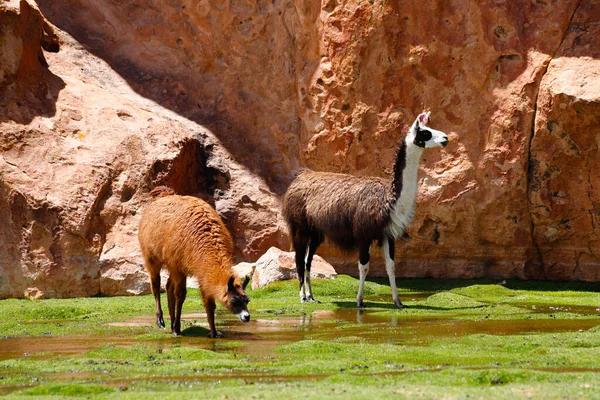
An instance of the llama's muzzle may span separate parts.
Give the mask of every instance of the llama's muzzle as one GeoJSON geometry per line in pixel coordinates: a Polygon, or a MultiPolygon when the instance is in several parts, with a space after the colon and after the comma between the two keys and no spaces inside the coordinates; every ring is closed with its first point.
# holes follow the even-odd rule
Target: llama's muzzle
{"type": "Polygon", "coordinates": [[[244,310],[237,314],[236,314],[241,321],[244,322],[249,322],[250,320],[250,314],[248,311],[244,310]]]}

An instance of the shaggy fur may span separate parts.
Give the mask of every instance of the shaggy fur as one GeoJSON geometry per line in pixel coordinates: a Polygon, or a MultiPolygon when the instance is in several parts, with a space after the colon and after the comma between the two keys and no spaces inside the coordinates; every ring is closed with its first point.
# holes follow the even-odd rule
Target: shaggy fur
{"type": "Polygon", "coordinates": [[[140,224],[138,236],[146,268],[150,277],[157,308],[157,325],[165,327],[160,301],[160,270],[165,267],[169,272],[169,278],[167,282],[167,294],[172,333],[176,335],[180,334],[181,308],[186,296],[186,276],[193,276],[197,278],[206,311],[211,337],[222,336],[215,330],[214,315],[217,300],[227,309],[238,316],[243,322],[248,322],[250,318],[247,308],[248,298],[244,290],[248,280],[242,284],[232,269],[232,254],[233,244],[230,234],[215,210],[202,200],[195,197],[172,195],[165,191],[158,190],[153,193],[159,197],[149,204],[144,211],[140,224]]]}
{"type": "Polygon", "coordinates": [[[313,236],[324,235],[342,249],[351,250],[361,245],[369,245],[374,241],[382,241],[385,227],[388,221],[391,208],[394,200],[391,191],[391,180],[373,177],[357,177],[345,174],[305,171],[296,178],[286,193],[284,200],[284,215],[290,227],[294,243],[298,242],[300,236],[313,236]],[[315,193],[323,193],[327,196],[316,196],[315,193]]]}
{"type": "Polygon", "coordinates": [[[404,139],[399,145],[394,168],[394,178],[390,180],[376,177],[359,177],[343,174],[307,171],[300,173],[294,180],[285,194],[283,204],[283,214],[289,225],[296,256],[296,264],[300,286],[300,301],[315,301],[311,293],[310,280],[311,261],[318,246],[327,238],[342,249],[349,250],[358,248],[360,280],[357,302],[358,308],[363,306],[362,292],[369,267],[371,242],[375,241],[382,246],[394,302],[398,307],[402,307],[396,291],[394,265],[394,241],[404,233],[414,216],[419,161],[424,148],[447,145],[448,139],[444,133],[427,127],[429,113],[422,113],[417,118],[404,139]]]}

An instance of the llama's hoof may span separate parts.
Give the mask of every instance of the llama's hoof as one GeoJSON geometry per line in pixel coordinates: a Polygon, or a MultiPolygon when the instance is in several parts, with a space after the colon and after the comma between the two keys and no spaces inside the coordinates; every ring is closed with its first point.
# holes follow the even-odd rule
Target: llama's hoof
{"type": "Polygon", "coordinates": [[[405,306],[400,302],[397,302],[396,304],[395,302],[395,305],[397,309],[402,309],[407,307],[405,306]]]}
{"type": "Polygon", "coordinates": [[[321,302],[315,299],[314,298],[313,296],[309,296],[306,301],[309,302],[319,303],[320,304],[321,302]]]}
{"type": "Polygon", "coordinates": [[[223,338],[223,334],[219,331],[218,331],[213,332],[215,333],[211,332],[207,335],[209,338],[223,338]]]}
{"type": "Polygon", "coordinates": [[[363,300],[359,300],[361,301],[357,301],[357,308],[360,309],[364,309],[365,307],[363,300]]]}
{"type": "Polygon", "coordinates": [[[165,328],[166,326],[164,320],[162,316],[158,316],[157,319],[157,326],[160,328],[165,328]]]}
{"type": "Polygon", "coordinates": [[[172,335],[175,337],[180,337],[181,335],[182,337],[181,332],[172,331],[172,335]]]}

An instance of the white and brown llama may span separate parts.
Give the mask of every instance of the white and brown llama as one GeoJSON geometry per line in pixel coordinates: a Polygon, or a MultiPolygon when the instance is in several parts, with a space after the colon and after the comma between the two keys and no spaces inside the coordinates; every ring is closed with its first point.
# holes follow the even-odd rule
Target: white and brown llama
{"type": "Polygon", "coordinates": [[[404,307],[398,296],[395,277],[394,248],[395,240],[403,235],[414,217],[417,189],[419,162],[424,149],[447,145],[449,139],[445,133],[428,127],[430,112],[424,112],[417,117],[399,146],[394,167],[394,176],[392,180],[376,177],[359,177],[346,174],[306,171],[299,174],[285,193],[283,204],[283,214],[289,226],[295,252],[295,259],[300,287],[300,302],[314,301],[310,281],[310,272],[312,259],[318,247],[326,238],[344,250],[358,249],[359,255],[358,267],[360,280],[356,301],[359,308],[364,307],[363,298],[364,284],[369,268],[371,242],[376,241],[382,249],[394,303],[399,308],[404,307]]]}
{"type": "Polygon", "coordinates": [[[138,236],[146,268],[150,277],[152,290],[156,304],[156,319],[158,327],[165,327],[160,300],[160,269],[165,268],[170,272],[166,287],[172,334],[181,335],[181,310],[186,297],[186,276],[193,276],[197,278],[210,329],[209,336],[214,338],[223,336],[215,328],[214,316],[217,300],[227,309],[245,323],[251,319],[247,307],[249,300],[245,292],[248,277],[243,284],[232,269],[233,263],[232,255],[233,245],[231,235],[215,210],[203,200],[195,197],[174,195],[170,189],[163,187],[157,187],[150,193],[157,197],[145,209],[140,222],[138,236]]]}

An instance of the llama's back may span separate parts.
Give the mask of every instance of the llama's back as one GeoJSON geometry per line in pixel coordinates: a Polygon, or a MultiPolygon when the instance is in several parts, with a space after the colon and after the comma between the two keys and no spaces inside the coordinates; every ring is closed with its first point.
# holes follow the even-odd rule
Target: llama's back
{"type": "Polygon", "coordinates": [[[172,195],[158,198],[149,204],[144,211],[139,228],[139,236],[140,244],[144,257],[151,257],[171,268],[177,268],[187,275],[198,275],[193,269],[200,265],[215,267],[228,268],[232,265],[231,255],[233,247],[233,243],[229,232],[214,209],[204,201],[195,197],[172,195]]]}
{"type": "Polygon", "coordinates": [[[342,248],[352,247],[358,242],[364,241],[379,240],[389,217],[390,204],[389,193],[390,181],[375,177],[359,177],[343,174],[307,171],[300,174],[289,187],[284,199],[284,215],[290,226],[299,226],[303,229],[316,230],[323,233],[342,248]]]}

